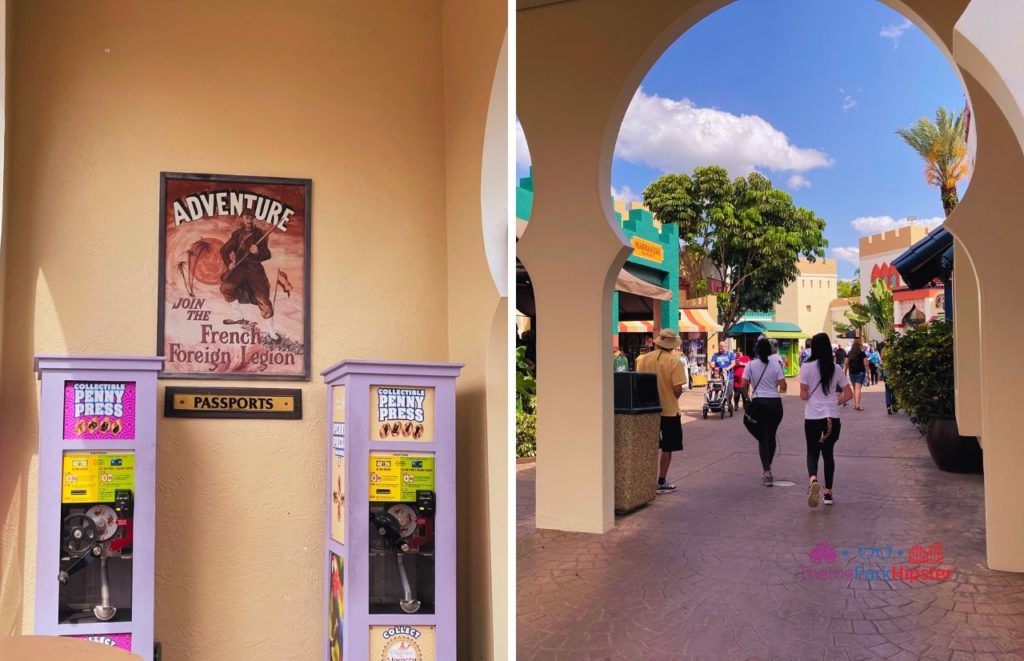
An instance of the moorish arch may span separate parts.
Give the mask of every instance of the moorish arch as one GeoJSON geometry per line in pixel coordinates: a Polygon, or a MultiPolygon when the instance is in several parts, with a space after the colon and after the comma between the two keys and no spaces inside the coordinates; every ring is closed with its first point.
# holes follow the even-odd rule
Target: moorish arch
{"type": "MultiPolygon", "coordinates": [[[[534,178],[544,184],[536,188],[529,232],[519,243],[518,252],[528,267],[537,296],[537,314],[546,320],[537,337],[538,362],[545,372],[538,382],[537,527],[601,533],[614,525],[612,506],[613,447],[612,443],[610,301],[615,277],[630,251],[614,219],[608,194],[614,146],[622,120],[637,87],[661,54],[689,28],[733,0],[653,0],[625,3],[615,0],[517,0],[517,114],[529,134],[534,178]]],[[[1024,313],[986,304],[985,292],[1011,291],[1024,285],[1024,273],[1012,271],[1012,250],[1024,240],[1024,227],[1006,214],[1015,208],[1013,175],[1024,170],[1024,51],[1011,27],[1024,23],[1024,4],[982,0],[881,0],[913,22],[938,45],[962,79],[977,127],[977,157],[969,191],[945,225],[957,237],[956,337],[958,356],[981,356],[970,375],[976,379],[971,393],[960,387],[963,373],[958,369],[958,418],[965,433],[980,434],[985,451],[988,560],[992,569],[1024,571],[1024,511],[1014,503],[1014,478],[1024,472],[1024,453],[1015,443],[1012,390],[997,387],[1000,376],[1020,370],[992,351],[981,351],[980,339],[1011,347],[1024,313]]]]}

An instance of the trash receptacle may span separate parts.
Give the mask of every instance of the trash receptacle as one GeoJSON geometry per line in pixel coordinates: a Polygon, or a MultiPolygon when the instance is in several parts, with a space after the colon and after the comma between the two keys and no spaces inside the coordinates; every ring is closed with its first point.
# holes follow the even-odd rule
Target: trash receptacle
{"type": "Polygon", "coordinates": [[[616,513],[628,513],[648,503],[655,498],[659,454],[658,441],[660,430],[660,415],[662,410],[658,394],[656,373],[618,372],[613,374],[614,398],[614,508],[616,513]]]}

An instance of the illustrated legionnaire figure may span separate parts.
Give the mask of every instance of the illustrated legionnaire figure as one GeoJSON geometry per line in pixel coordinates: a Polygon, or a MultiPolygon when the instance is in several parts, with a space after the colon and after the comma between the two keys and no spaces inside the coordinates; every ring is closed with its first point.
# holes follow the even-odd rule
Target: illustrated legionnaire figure
{"type": "Polygon", "coordinates": [[[241,226],[233,232],[220,251],[226,268],[222,276],[220,291],[226,301],[230,303],[234,312],[234,318],[223,320],[224,324],[242,324],[245,320],[240,304],[257,305],[265,321],[268,334],[274,341],[280,338],[273,325],[274,308],[270,296],[269,280],[262,263],[270,259],[271,255],[268,244],[269,233],[273,230],[273,225],[265,234],[255,227],[255,215],[252,209],[246,208],[240,216],[241,226]]]}

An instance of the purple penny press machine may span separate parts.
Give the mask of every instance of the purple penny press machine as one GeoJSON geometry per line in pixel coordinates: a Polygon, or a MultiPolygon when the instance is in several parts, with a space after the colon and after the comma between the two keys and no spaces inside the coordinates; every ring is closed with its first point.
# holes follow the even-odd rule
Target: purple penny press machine
{"type": "Polygon", "coordinates": [[[35,367],[41,381],[39,436],[39,480],[35,618],[35,634],[76,637],[131,651],[148,661],[153,658],[155,488],[157,376],[164,363],[160,357],[96,357],[36,356],[35,367]]]}
{"type": "Polygon", "coordinates": [[[456,617],[455,382],[462,365],[431,363],[393,363],[352,360],[337,363],[322,373],[328,387],[327,498],[325,567],[327,632],[324,661],[360,660],[387,661],[447,661],[456,659],[456,617]]]}

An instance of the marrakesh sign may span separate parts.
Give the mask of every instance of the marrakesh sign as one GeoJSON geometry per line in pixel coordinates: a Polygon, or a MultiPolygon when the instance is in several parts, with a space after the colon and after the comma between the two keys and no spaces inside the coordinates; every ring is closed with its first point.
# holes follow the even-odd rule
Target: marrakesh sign
{"type": "Polygon", "coordinates": [[[659,244],[635,236],[631,238],[631,242],[634,252],[634,256],[649,260],[658,263],[662,263],[664,259],[664,248],[659,244]]]}
{"type": "Polygon", "coordinates": [[[197,174],[161,173],[159,288],[157,354],[166,357],[162,377],[217,379],[283,379],[308,380],[310,373],[309,279],[311,180],[197,174]]]}

